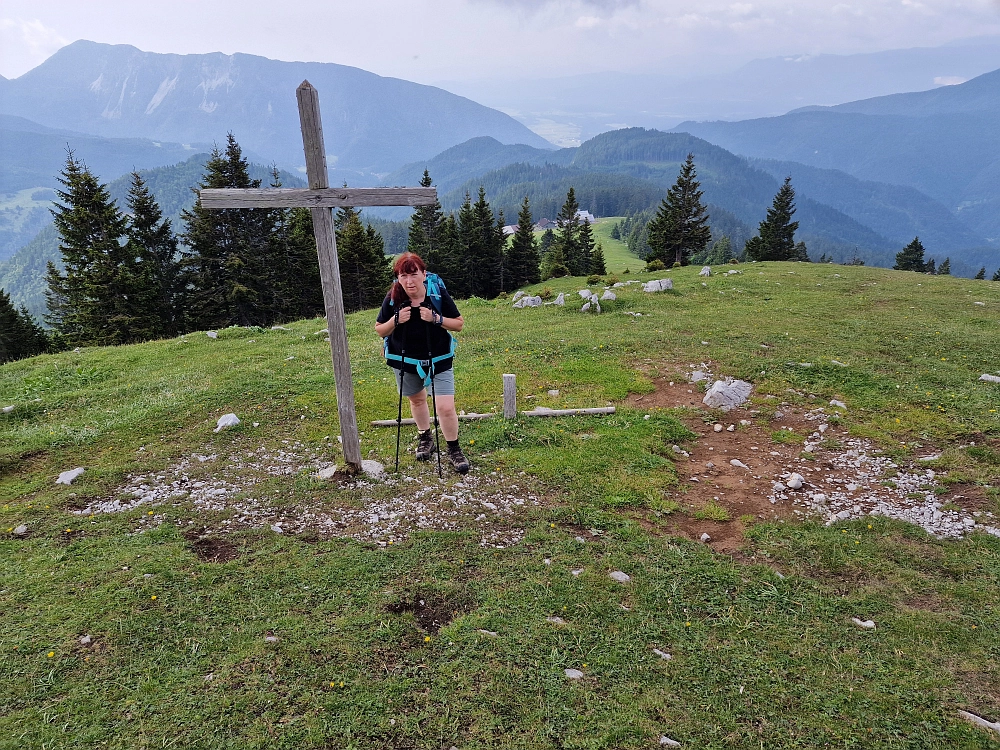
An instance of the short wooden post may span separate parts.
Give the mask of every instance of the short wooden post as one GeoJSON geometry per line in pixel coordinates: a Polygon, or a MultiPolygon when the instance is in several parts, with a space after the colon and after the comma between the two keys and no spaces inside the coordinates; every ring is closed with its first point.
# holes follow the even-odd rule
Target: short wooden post
{"type": "MultiPolygon", "coordinates": [[[[317,247],[334,373],[342,447],[346,464],[355,472],[361,469],[361,456],[341,284],[332,209],[327,207],[311,208],[317,247]]],[[[329,187],[327,166],[317,90],[305,80],[297,89],[297,96],[309,188],[315,190],[329,187]]]]}
{"type": "Polygon", "coordinates": [[[517,417],[516,398],[516,374],[503,374],[503,417],[506,419],[513,419],[517,417]]]}

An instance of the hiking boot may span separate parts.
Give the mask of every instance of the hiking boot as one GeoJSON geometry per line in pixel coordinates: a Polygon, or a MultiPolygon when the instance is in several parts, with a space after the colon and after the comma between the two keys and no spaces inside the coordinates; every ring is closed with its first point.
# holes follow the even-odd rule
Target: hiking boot
{"type": "Polygon", "coordinates": [[[470,469],[470,465],[468,460],[464,455],[460,447],[449,448],[447,456],[455,470],[460,474],[466,474],[470,469]]]}
{"type": "Polygon", "coordinates": [[[415,454],[416,459],[422,461],[430,459],[434,452],[435,447],[431,430],[430,429],[418,433],[418,442],[415,454]]]}

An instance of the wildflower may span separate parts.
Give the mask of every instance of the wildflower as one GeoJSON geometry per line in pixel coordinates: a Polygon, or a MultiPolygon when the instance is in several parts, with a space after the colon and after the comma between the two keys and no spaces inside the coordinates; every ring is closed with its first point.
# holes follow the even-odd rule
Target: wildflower
{"type": "Polygon", "coordinates": [[[55,656],[54,652],[50,651],[47,655],[48,658],[51,658],[55,656]]]}
{"type": "Polygon", "coordinates": [[[151,600],[156,600],[157,598],[157,596],[156,595],[152,595],[151,598],[151,600]]]}
{"type": "Polygon", "coordinates": [[[424,638],[424,642],[428,642],[431,640],[429,636],[425,636],[424,638]]]}

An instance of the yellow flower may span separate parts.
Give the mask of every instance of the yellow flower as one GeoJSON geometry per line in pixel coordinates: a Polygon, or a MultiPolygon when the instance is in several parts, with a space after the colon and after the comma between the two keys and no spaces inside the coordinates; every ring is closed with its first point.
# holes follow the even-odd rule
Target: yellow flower
{"type": "Polygon", "coordinates": [[[425,636],[424,638],[424,642],[428,642],[431,640],[429,636],[425,636]]]}
{"type": "Polygon", "coordinates": [[[330,682],[329,684],[331,688],[336,686],[334,682],[330,682]]]}
{"type": "Polygon", "coordinates": [[[685,623],[686,627],[690,627],[691,626],[691,622],[687,622],[685,623]]]}
{"type": "Polygon", "coordinates": [[[472,438],[469,442],[470,445],[474,445],[475,444],[475,440],[473,439],[472,438]]]}
{"type": "Polygon", "coordinates": [[[157,598],[157,596],[156,595],[152,595],[151,598],[151,600],[156,600],[157,598]]]}
{"type": "Polygon", "coordinates": [[[50,651],[47,655],[48,658],[50,658],[54,657],[55,653],[50,651]]]}

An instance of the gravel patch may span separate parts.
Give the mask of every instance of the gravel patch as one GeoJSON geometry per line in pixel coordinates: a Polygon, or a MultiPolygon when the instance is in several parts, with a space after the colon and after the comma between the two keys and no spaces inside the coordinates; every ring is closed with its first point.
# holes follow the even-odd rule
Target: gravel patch
{"type": "Polygon", "coordinates": [[[476,530],[483,547],[503,548],[521,541],[524,531],[521,520],[529,508],[541,505],[541,499],[527,488],[528,476],[508,477],[496,472],[438,479],[435,467],[414,466],[403,473],[364,474],[332,486],[331,501],[299,504],[292,508],[281,502],[283,494],[269,479],[306,477],[318,481],[334,465],[317,450],[298,442],[284,441],[281,447],[262,446],[225,455],[211,452],[189,454],[160,472],[130,476],[114,497],[96,502],[75,514],[83,516],[130,512],[147,506],[152,510],[137,518],[135,533],[166,523],[166,508],[181,528],[206,526],[220,532],[252,528],[266,529],[285,534],[314,534],[326,538],[350,538],[386,546],[403,541],[416,530],[476,530]]]}

